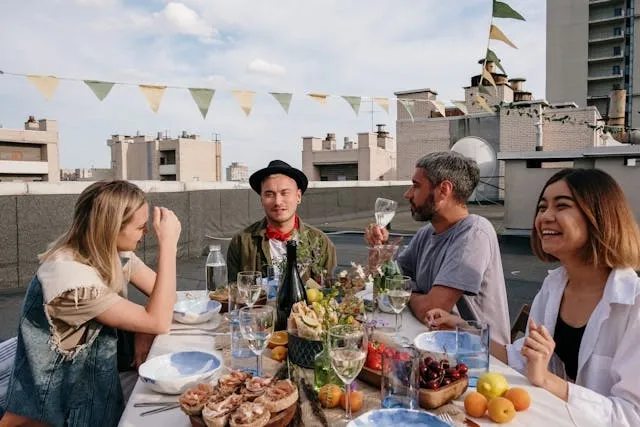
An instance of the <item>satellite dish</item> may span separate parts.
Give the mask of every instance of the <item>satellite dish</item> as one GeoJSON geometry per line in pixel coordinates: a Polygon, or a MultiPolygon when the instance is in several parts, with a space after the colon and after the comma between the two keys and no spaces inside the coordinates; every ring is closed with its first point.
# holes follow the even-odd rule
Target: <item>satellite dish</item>
{"type": "Polygon", "coordinates": [[[480,170],[480,182],[470,198],[473,201],[485,200],[489,199],[494,200],[498,199],[498,186],[499,182],[496,176],[497,166],[497,158],[494,150],[488,142],[481,138],[472,136],[460,138],[452,147],[451,151],[459,153],[476,161],[480,170]]]}

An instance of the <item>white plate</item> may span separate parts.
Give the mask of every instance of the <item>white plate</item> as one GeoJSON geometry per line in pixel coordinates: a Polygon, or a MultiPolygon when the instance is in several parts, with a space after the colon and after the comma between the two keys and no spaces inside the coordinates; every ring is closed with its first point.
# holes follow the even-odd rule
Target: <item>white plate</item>
{"type": "Polygon", "coordinates": [[[148,360],[140,366],[138,372],[141,380],[154,391],[165,394],[181,394],[188,388],[195,386],[197,383],[206,381],[218,373],[222,365],[220,359],[214,355],[209,353],[197,351],[187,351],[166,354],[148,360]]]}

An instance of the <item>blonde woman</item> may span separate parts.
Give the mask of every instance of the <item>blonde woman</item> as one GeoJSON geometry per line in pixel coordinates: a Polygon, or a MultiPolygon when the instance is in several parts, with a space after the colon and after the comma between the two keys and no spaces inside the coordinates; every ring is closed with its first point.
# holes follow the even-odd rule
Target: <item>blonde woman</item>
{"type": "MultiPolygon", "coordinates": [[[[533,302],[525,337],[506,347],[492,342],[491,351],[494,356],[525,374],[533,385],[541,387],[569,403],[576,409],[592,418],[597,425],[640,426],[640,383],[635,379],[640,367],[640,280],[634,270],[640,268],[640,233],[632,211],[620,187],[611,176],[597,169],[564,169],[550,178],[539,197],[531,238],[531,245],[536,255],[545,262],[560,261],[562,266],[550,272],[533,302]]],[[[453,326],[462,320],[439,309],[429,313],[432,324],[440,326],[453,326]]]]}
{"type": "Polygon", "coordinates": [[[117,329],[150,334],[165,333],[170,326],[176,291],[176,246],[182,228],[173,211],[157,207],[153,208],[153,225],[158,241],[158,272],[151,271],[133,252],[147,231],[149,208],[142,190],[127,181],[105,181],[92,184],[83,191],[76,203],[71,227],[40,256],[40,265],[27,290],[19,325],[17,352],[7,396],[7,412],[0,422],[0,427],[24,425],[83,426],[116,426],[123,410],[123,400],[116,363],[117,329]],[[130,302],[121,295],[128,280],[149,296],[147,307],[130,302]]]}

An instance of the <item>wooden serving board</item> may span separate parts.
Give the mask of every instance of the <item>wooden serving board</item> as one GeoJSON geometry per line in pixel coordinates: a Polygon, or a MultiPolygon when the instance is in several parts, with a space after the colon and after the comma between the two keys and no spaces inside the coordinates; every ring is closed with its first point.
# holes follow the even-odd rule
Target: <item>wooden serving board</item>
{"type": "MultiPolygon", "coordinates": [[[[277,413],[272,413],[271,418],[268,423],[265,427],[285,427],[289,425],[293,419],[297,408],[298,402],[285,409],[277,413]]],[[[189,416],[192,427],[206,427],[206,424],[201,416],[189,416]]]]}
{"type": "Polygon", "coordinates": [[[371,369],[365,366],[364,365],[357,378],[365,383],[377,388],[380,389],[382,380],[381,371],[371,369]]]}

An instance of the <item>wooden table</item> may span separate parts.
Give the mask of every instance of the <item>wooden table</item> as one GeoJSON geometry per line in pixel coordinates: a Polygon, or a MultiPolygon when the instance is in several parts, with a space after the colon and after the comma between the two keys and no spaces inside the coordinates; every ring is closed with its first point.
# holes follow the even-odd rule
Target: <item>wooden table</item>
{"type": "MultiPolygon", "coordinates": [[[[532,386],[524,376],[491,356],[490,370],[502,373],[511,385],[525,388],[532,396],[532,405],[527,411],[518,413],[515,419],[507,425],[511,426],[537,426],[560,427],[564,426],[579,427],[595,426],[595,424],[565,402],[543,389],[532,386]]],[[[140,402],[167,401],[169,397],[155,393],[138,380],[130,398],[119,425],[123,427],[150,426],[159,427],[190,427],[189,418],[178,409],[171,410],[141,418],[140,414],[150,408],[134,408],[133,403],[140,402]]],[[[217,350],[215,338],[208,336],[187,336],[161,335],[156,338],[148,357],[155,357],[169,352],[195,350],[210,352],[224,360],[228,360],[228,349],[224,351],[217,350]]],[[[401,334],[412,339],[419,333],[425,331],[426,327],[416,320],[409,312],[404,312],[401,334]]],[[[358,386],[365,394],[364,408],[359,414],[379,407],[380,402],[379,391],[368,385],[359,382],[358,386]]],[[[263,366],[266,373],[274,373],[279,364],[272,360],[265,354],[263,366]]],[[[325,412],[332,424],[342,414],[341,409],[333,409],[325,412]]],[[[394,326],[394,316],[382,313],[375,316],[376,320],[383,320],[394,326]]],[[[482,426],[496,425],[487,418],[473,420],[482,426]]],[[[463,408],[463,396],[452,403],[460,408],[463,408]]],[[[309,371],[311,376],[311,381],[313,373],[309,371]]]]}

